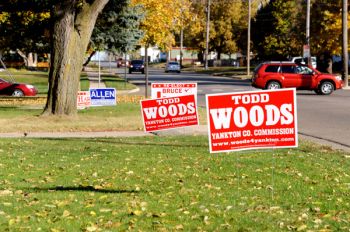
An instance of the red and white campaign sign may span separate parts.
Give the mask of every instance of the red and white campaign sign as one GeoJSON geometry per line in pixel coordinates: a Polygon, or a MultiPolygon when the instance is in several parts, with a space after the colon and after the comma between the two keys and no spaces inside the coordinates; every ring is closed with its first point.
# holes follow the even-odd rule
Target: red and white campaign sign
{"type": "Polygon", "coordinates": [[[237,150],[241,150],[263,148],[297,147],[298,142],[297,131],[297,122],[296,93],[295,89],[282,89],[278,90],[246,92],[206,95],[207,105],[207,112],[209,132],[210,153],[221,152],[227,152],[237,150]]]}
{"type": "Polygon", "coordinates": [[[197,83],[152,83],[151,86],[151,97],[152,99],[169,97],[181,96],[195,94],[193,95],[197,96],[197,83]]]}
{"type": "Polygon", "coordinates": [[[77,107],[78,109],[82,109],[88,107],[92,106],[91,105],[91,103],[90,92],[88,91],[78,91],[77,100],[77,107]]]}
{"type": "Polygon", "coordinates": [[[169,129],[188,126],[194,125],[198,125],[198,121],[197,108],[195,99],[195,95],[185,95],[187,96],[182,96],[166,98],[143,100],[141,102],[141,106],[144,124],[145,131],[148,132],[169,129]]]}

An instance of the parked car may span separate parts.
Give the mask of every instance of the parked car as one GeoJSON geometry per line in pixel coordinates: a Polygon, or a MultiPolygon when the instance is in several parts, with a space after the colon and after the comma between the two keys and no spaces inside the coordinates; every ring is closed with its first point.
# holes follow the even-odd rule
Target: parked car
{"type": "Polygon", "coordinates": [[[252,86],[263,89],[295,88],[297,89],[312,90],[318,94],[327,95],[331,94],[334,90],[341,89],[343,85],[342,79],[340,75],[326,74],[320,72],[313,68],[304,65],[298,64],[291,62],[265,62],[258,65],[254,71],[252,79],[252,86]]]}
{"type": "Polygon", "coordinates": [[[129,70],[129,74],[131,74],[133,72],[142,72],[140,73],[144,74],[144,61],[142,60],[132,60],[130,63],[129,70]]]}
{"type": "Polygon", "coordinates": [[[165,68],[165,72],[175,72],[180,73],[181,71],[181,67],[179,63],[177,62],[168,62],[165,68]]]}
{"type": "MultiPolygon", "coordinates": [[[[291,58],[291,62],[295,62],[294,63],[306,65],[307,61],[306,63],[306,58],[304,58],[300,56],[298,57],[293,57],[291,58]]],[[[311,57],[311,60],[312,66],[315,70],[317,66],[317,58],[315,57],[311,57]]]]}
{"type": "Polygon", "coordinates": [[[36,88],[32,85],[27,84],[17,83],[10,82],[0,78],[0,95],[15,96],[15,97],[30,96],[35,96],[38,92],[36,88]]]}
{"type": "Polygon", "coordinates": [[[118,69],[120,67],[126,67],[124,66],[128,67],[129,65],[129,61],[128,60],[124,60],[121,58],[117,60],[117,65],[118,69]]]}
{"type": "Polygon", "coordinates": [[[23,58],[18,54],[15,52],[10,52],[3,54],[3,56],[1,58],[7,69],[8,68],[18,68],[16,69],[24,68],[25,66],[25,62],[23,58]]]}

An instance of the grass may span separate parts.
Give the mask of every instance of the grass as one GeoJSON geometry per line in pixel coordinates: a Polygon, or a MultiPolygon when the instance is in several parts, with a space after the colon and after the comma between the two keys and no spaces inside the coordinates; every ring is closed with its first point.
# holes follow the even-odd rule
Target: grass
{"type": "Polygon", "coordinates": [[[348,231],[350,217],[349,192],[350,184],[349,155],[331,151],[326,147],[322,147],[302,142],[299,149],[291,149],[243,152],[220,155],[209,155],[207,137],[146,137],[140,138],[68,139],[0,139],[1,154],[0,231],[174,231],[178,230],[191,231],[348,231]]]}
{"type": "MultiPolygon", "coordinates": [[[[128,103],[119,103],[115,106],[105,107],[93,107],[78,111],[78,115],[75,117],[50,117],[40,116],[43,110],[40,108],[31,108],[0,106],[0,133],[11,132],[62,132],[85,131],[111,131],[134,130],[143,130],[140,104],[127,102],[128,103]]],[[[201,125],[202,124],[206,123],[206,116],[204,108],[198,108],[201,125]]]]}
{"type": "Polygon", "coordinates": [[[88,91],[90,86],[90,82],[86,73],[82,73],[80,79],[80,90],[83,91],[88,91]]]}
{"type": "Polygon", "coordinates": [[[116,75],[103,75],[101,76],[106,85],[106,87],[113,88],[114,88],[117,90],[131,90],[135,88],[135,85],[131,84],[127,82],[122,78],[116,75]]]}
{"type": "MultiPolygon", "coordinates": [[[[114,88],[118,91],[119,90],[130,90],[135,88],[135,85],[125,82],[125,80],[117,75],[103,74],[101,76],[101,80],[104,81],[105,84],[107,88],[114,88]]],[[[80,81],[80,89],[83,91],[88,91],[90,87],[90,83],[88,77],[89,76],[85,73],[82,73],[80,81]]]]}

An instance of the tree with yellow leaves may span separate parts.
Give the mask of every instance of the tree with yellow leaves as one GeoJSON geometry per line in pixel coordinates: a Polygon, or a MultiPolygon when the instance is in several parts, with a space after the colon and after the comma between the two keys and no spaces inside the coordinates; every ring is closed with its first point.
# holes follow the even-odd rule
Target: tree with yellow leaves
{"type": "Polygon", "coordinates": [[[145,61],[146,65],[145,86],[145,92],[146,98],[148,95],[148,55],[147,51],[149,47],[154,45],[158,46],[161,50],[169,50],[174,43],[175,45],[175,38],[174,33],[178,32],[186,24],[189,17],[189,13],[191,4],[189,0],[164,0],[160,1],[156,0],[131,0],[132,5],[139,5],[144,12],[145,17],[141,24],[141,28],[144,32],[144,36],[142,40],[141,39],[141,44],[145,46],[145,61]]]}
{"type": "Polygon", "coordinates": [[[144,36],[141,43],[147,47],[155,45],[164,50],[169,50],[175,41],[174,33],[179,32],[179,30],[187,24],[190,17],[190,12],[191,2],[188,0],[164,0],[160,1],[156,0],[131,0],[132,5],[140,5],[145,14],[145,17],[141,24],[141,28],[144,32],[144,36]]]}
{"type": "MultiPolygon", "coordinates": [[[[263,59],[281,59],[290,56],[298,56],[302,55],[305,42],[306,20],[306,5],[305,1],[299,0],[273,0],[259,10],[258,15],[253,24],[254,46],[259,55],[263,59]]],[[[311,50],[311,54],[318,56],[324,55],[341,54],[342,28],[342,18],[341,14],[342,0],[336,0],[332,1],[326,0],[311,0],[311,24],[310,28],[311,32],[310,40],[311,50]]]]}

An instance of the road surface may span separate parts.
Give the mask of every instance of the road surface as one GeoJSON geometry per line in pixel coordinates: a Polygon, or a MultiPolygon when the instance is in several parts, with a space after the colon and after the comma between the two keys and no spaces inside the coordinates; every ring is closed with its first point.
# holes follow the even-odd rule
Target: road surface
{"type": "MultiPolygon", "coordinates": [[[[350,151],[350,127],[349,123],[350,115],[350,90],[339,90],[328,96],[320,96],[311,91],[297,91],[298,128],[299,134],[319,142],[338,148],[350,151]]],[[[236,78],[221,77],[188,72],[176,73],[164,73],[164,70],[158,69],[150,69],[149,74],[149,84],[153,82],[194,82],[198,83],[198,105],[205,108],[205,95],[208,94],[234,92],[251,91],[258,90],[250,86],[249,80],[243,80],[236,78]]],[[[127,74],[128,80],[140,88],[137,94],[144,95],[145,88],[145,76],[142,74],[127,74]]],[[[123,76],[123,68],[116,71],[123,76]]],[[[150,96],[151,91],[149,85],[148,93],[150,96]]]]}

